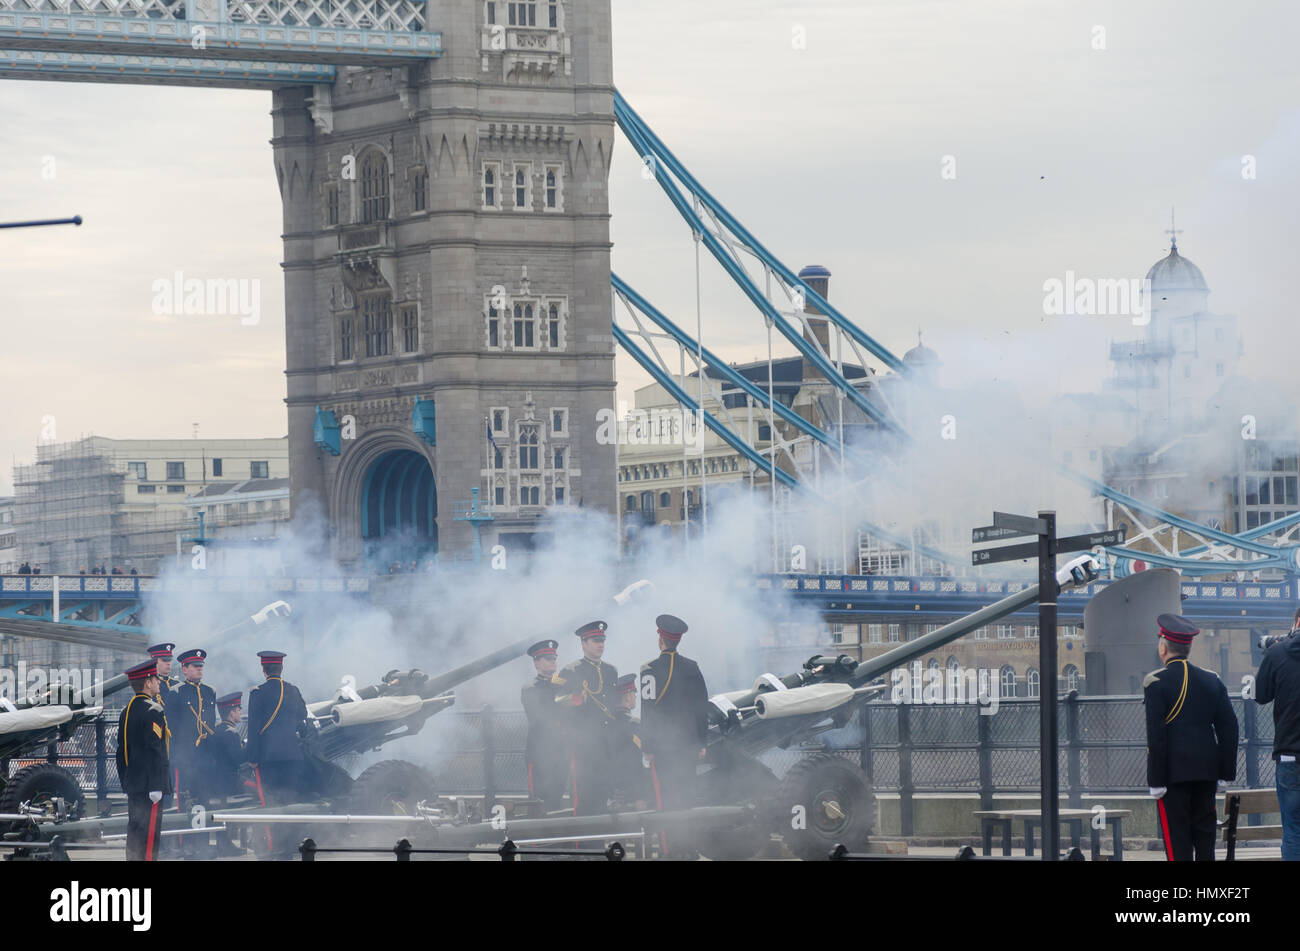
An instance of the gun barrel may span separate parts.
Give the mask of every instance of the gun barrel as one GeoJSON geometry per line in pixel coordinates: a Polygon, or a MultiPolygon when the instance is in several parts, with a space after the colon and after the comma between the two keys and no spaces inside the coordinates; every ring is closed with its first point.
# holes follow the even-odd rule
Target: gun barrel
{"type": "Polygon", "coordinates": [[[865,684],[888,671],[917,659],[935,649],[943,646],[984,625],[1014,612],[1036,601],[1038,597],[1039,584],[1033,584],[1020,591],[906,644],[873,658],[865,660],[858,665],[850,682],[857,684],[865,684]]]}
{"type": "Polygon", "coordinates": [[[524,651],[537,639],[530,636],[502,648],[492,653],[463,665],[445,673],[429,678],[420,688],[420,695],[427,699],[446,692],[462,683],[524,655],[524,651]]]}

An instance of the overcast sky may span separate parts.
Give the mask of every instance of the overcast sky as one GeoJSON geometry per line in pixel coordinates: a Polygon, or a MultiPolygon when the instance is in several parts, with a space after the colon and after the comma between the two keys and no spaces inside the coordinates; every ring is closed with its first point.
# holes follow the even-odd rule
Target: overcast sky
{"type": "MultiPolygon", "coordinates": [[[[615,76],[622,93],[702,182],[787,264],[822,263],[833,271],[831,300],[899,355],[924,331],[951,382],[1019,377],[1034,391],[1095,391],[1107,373],[1106,343],[1136,334],[1123,319],[1044,317],[1043,282],[1055,276],[1140,277],[1166,251],[1169,208],[1177,206],[1180,250],[1205,272],[1214,311],[1238,314],[1251,373],[1282,375],[1294,339],[1295,218],[1300,185],[1300,81],[1293,64],[1300,9],[1290,2],[987,0],[980,2],[772,2],[768,0],[614,0],[615,76]],[[955,180],[940,176],[946,155],[955,163],[955,180]],[[1245,156],[1253,157],[1256,178],[1242,178],[1245,156]]],[[[265,436],[285,433],[281,217],[270,147],[270,93],[7,81],[0,82],[0,220],[82,214],[85,226],[0,232],[0,313],[4,330],[0,425],[0,494],[11,491],[10,460],[29,460],[50,415],[60,442],[84,434],[186,436],[265,436]],[[151,313],[152,282],[180,270],[189,276],[261,279],[261,320],[251,327],[234,317],[166,317],[151,313]]],[[[686,228],[624,141],[617,149],[611,186],[615,270],[680,323],[695,325],[694,251],[686,228]]],[[[703,287],[705,342],[728,358],[747,361],[766,352],[762,324],[705,254],[703,287]]],[[[647,378],[620,357],[620,389],[626,394],[647,378]]]]}

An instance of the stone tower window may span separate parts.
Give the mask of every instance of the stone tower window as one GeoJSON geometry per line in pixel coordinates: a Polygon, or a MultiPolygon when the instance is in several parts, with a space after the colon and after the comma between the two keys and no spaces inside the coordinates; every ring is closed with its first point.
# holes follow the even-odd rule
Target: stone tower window
{"type": "Polygon", "coordinates": [[[362,302],[365,343],[365,355],[369,357],[386,356],[392,352],[392,323],[391,300],[386,293],[364,295],[362,302]]]}
{"type": "Polygon", "coordinates": [[[488,346],[491,348],[499,348],[501,345],[500,326],[501,321],[499,311],[489,303],[488,308],[488,346]]]}
{"type": "Polygon", "coordinates": [[[422,167],[418,167],[413,170],[412,175],[413,208],[416,213],[427,209],[427,193],[428,175],[426,170],[422,167]]]}
{"type": "Polygon", "coordinates": [[[519,211],[531,211],[531,166],[527,163],[517,163],[514,167],[514,199],[515,209],[519,211]]]}
{"type": "Polygon", "coordinates": [[[539,430],[537,426],[523,426],[520,430],[519,457],[519,466],[521,470],[530,470],[535,471],[540,469],[538,452],[539,430]]]}
{"type": "Polygon", "coordinates": [[[339,333],[340,353],[340,360],[349,361],[354,358],[353,343],[353,318],[344,316],[340,321],[339,333]]]}
{"type": "Polygon", "coordinates": [[[557,350],[560,346],[560,333],[561,315],[559,303],[553,301],[548,303],[547,312],[547,325],[548,347],[557,350]]]}
{"type": "Polygon", "coordinates": [[[525,302],[516,301],[513,310],[514,317],[513,324],[513,342],[515,348],[532,348],[536,347],[535,336],[535,316],[534,303],[530,301],[525,302]]]}
{"type": "Polygon", "coordinates": [[[482,204],[485,209],[495,209],[499,207],[498,194],[499,187],[500,169],[499,163],[484,163],[482,181],[482,204]]]}
{"type": "Polygon", "coordinates": [[[387,157],[377,150],[371,150],[362,161],[361,178],[362,220],[366,223],[385,220],[389,217],[389,180],[387,157]]]}
{"type": "Polygon", "coordinates": [[[550,211],[562,211],[562,168],[558,165],[548,165],[545,169],[545,210],[550,211]]]}
{"type": "Polygon", "coordinates": [[[402,309],[402,319],[403,353],[416,353],[419,348],[418,315],[417,307],[409,306],[402,309]]]}
{"type": "Polygon", "coordinates": [[[332,184],[327,186],[326,193],[326,223],[330,226],[334,226],[339,224],[339,189],[337,184],[332,184]]]}

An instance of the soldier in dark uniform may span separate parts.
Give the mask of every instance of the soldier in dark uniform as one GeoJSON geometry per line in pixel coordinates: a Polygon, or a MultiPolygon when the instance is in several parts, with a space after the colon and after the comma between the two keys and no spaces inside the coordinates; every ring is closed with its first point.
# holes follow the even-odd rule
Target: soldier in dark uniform
{"type": "Polygon", "coordinates": [[[1143,682],[1148,744],[1148,780],[1151,794],[1156,800],[1168,859],[1213,861],[1216,826],[1216,781],[1220,789],[1235,778],[1239,727],[1224,685],[1214,673],[1191,665],[1187,659],[1192,641],[1200,630],[1183,616],[1162,614],[1156,619],[1159,627],[1158,656],[1166,666],[1147,675],[1143,682]]]}
{"type": "Polygon", "coordinates": [[[156,861],[161,838],[162,797],[172,790],[169,763],[169,732],[163,707],[158,698],[159,683],[156,661],[152,659],[125,671],[135,693],[119,715],[116,763],[121,786],[128,799],[128,817],[126,855],[128,860],[156,861]]]}
{"type": "Polygon", "coordinates": [[[631,809],[644,809],[652,797],[649,772],[646,768],[642,741],[640,737],[641,721],[633,712],[636,706],[638,678],[637,674],[626,674],[617,680],[619,701],[613,722],[607,732],[610,745],[608,753],[610,768],[613,778],[613,799],[631,809]]]}
{"type": "Polygon", "coordinates": [[[180,779],[176,792],[178,799],[183,796],[194,802],[206,802],[208,762],[206,742],[215,732],[217,711],[215,690],[202,683],[206,652],[200,648],[182,652],[178,657],[185,679],[174,691],[174,699],[169,710],[171,727],[173,734],[173,766],[180,779]]]}
{"type": "MultiPolygon", "coordinates": [[[[237,728],[242,718],[242,692],[238,692],[218,697],[216,704],[222,718],[213,735],[206,743],[210,767],[208,778],[208,792],[215,799],[223,800],[242,791],[239,784],[239,767],[245,762],[244,743],[237,728]]],[[[218,833],[218,854],[225,856],[243,854],[244,850],[235,846],[228,831],[218,833]]]]}
{"type": "Polygon", "coordinates": [[[536,673],[535,680],[521,689],[521,699],[528,723],[526,759],[530,797],[541,799],[547,812],[562,809],[564,792],[568,777],[569,763],[560,720],[561,711],[555,702],[556,686],[551,680],[556,673],[558,641],[542,640],[528,648],[527,653],[533,660],[536,673]]]}
{"type": "Polygon", "coordinates": [[[582,640],[583,657],[560,670],[553,679],[556,689],[555,702],[561,705],[567,727],[567,736],[573,775],[573,805],[575,815],[594,815],[606,812],[611,791],[611,777],[604,757],[609,744],[605,732],[613,722],[618,674],[617,669],[601,660],[605,645],[607,624],[603,621],[593,621],[574,631],[582,640]]]}
{"type": "Polygon", "coordinates": [[[266,681],[250,691],[246,752],[247,762],[254,764],[263,796],[270,799],[290,802],[298,795],[303,781],[304,757],[298,734],[307,717],[306,705],[297,687],[283,680],[281,674],[285,653],[276,651],[258,651],[266,681]]]}
{"type": "Polygon", "coordinates": [[[677,653],[677,646],[688,627],[680,618],[664,614],[656,619],[660,655],[641,668],[642,718],[642,737],[650,757],[658,808],[665,811],[695,806],[697,765],[701,760],[707,737],[708,717],[708,692],[703,676],[695,662],[677,653]]]}
{"type": "MultiPolygon", "coordinates": [[[[156,661],[159,681],[159,695],[158,702],[162,703],[165,712],[173,722],[179,719],[175,709],[176,689],[181,682],[171,675],[174,659],[175,643],[161,643],[147,648],[148,652],[156,661]]],[[[172,795],[166,795],[162,807],[165,812],[172,807],[172,795]]],[[[173,788],[177,787],[177,777],[173,765],[173,788]]]]}

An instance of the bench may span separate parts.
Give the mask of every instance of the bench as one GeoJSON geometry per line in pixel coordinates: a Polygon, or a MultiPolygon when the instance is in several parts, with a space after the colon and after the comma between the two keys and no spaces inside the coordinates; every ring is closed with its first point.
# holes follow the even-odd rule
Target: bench
{"type": "MultiPolygon", "coordinates": [[[[983,855],[992,855],[992,839],[995,826],[1002,828],[1002,854],[1008,857],[1011,853],[1012,824],[1016,819],[1024,820],[1026,856],[1033,856],[1035,831],[1041,821],[1041,811],[1037,809],[975,811],[974,815],[980,819],[983,838],[983,855]]],[[[1090,809],[1063,808],[1058,810],[1059,822],[1069,826],[1072,847],[1079,847],[1084,822],[1089,824],[1092,861],[1101,861],[1101,829],[1092,826],[1092,821],[1096,814],[1090,809]]],[[[1113,848],[1112,861],[1122,861],[1122,820],[1131,815],[1131,810],[1107,809],[1103,813],[1104,822],[1111,825],[1113,848]]]]}
{"type": "Polygon", "coordinates": [[[1282,836],[1282,825],[1238,826],[1238,819],[1243,814],[1279,814],[1281,809],[1275,789],[1228,790],[1225,795],[1225,817],[1219,824],[1223,829],[1227,851],[1226,860],[1235,861],[1236,843],[1241,841],[1279,840],[1282,836]]]}

